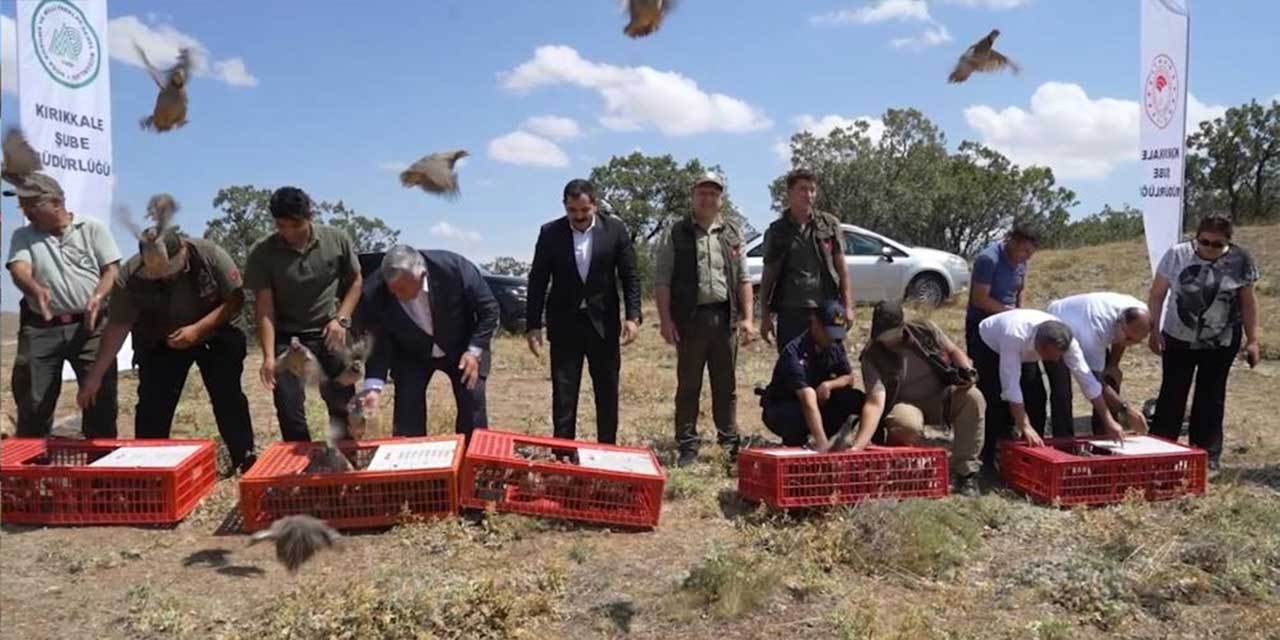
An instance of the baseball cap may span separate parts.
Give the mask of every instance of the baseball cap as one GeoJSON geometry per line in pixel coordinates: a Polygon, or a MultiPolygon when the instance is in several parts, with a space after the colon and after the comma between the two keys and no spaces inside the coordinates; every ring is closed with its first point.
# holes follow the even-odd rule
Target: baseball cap
{"type": "Polygon", "coordinates": [[[904,323],[904,314],[900,303],[892,301],[881,301],[874,306],[870,339],[874,340],[886,333],[901,328],[904,323]]]}
{"type": "Polygon", "coordinates": [[[817,310],[818,316],[828,336],[833,340],[842,340],[846,337],[845,321],[846,319],[844,307],[837,301],[831,300],[820,305],[817,310]]]}
{"type": "Polygon", "coordinates": [[[693,183],[692,189],[704,184],[714,184],[719,187],[723,192],[726,188],[726,184],[722,176],[713,171],[707,171],[697,177],[693,183]]]}
{"type": "Polygon", "coordinates": [[[12,188],[3,191],[3,196],[33,197],[52,196],[63,197],[64,193],[58,182],[47,174],[36,172],[22,176],[6,174],[4,178],[11,183],[12,188]]]}

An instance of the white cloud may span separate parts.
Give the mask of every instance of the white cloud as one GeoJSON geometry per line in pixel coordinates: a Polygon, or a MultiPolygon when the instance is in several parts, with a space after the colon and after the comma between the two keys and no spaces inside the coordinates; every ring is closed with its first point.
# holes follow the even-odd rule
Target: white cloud
{"type": "Polygon", "coordinates": [[[136,16],[128,15],[111,19],[108,25],[110,57],[127,65],[143,68],[143,64],[135,48],[135,43],[142,48],[151,64],[162,69],[172,66],[177,60],[179,49],[188,48],[192,50],[194,76],[218,79],[232,86],[243,87],[257,86],[259,82],[248,70],[242,58],[214,59],[208,49],[195,37],[179,30],[170,24],[157,24],[149,25],[136,16]]]}
{"type": "Polygon", "coordinates": [[[523,128],[535,134],[548,138],[558,140],[565,140],[577,138],[583,135],[582,129],[576,120],[571,118],[552,115],[543,115],[529,118],[524,123],[523,128]]]}
{"type": "Polygon", "coordinates": [[[895,38],[890,41],[890,45],[896,49],[905,49],[920,50],[952,41],[952,37],[944,25],[938,24],[936,26],[928,27],[918,36],[906,38],[895,38]]]}
{"type": "Polygon", "coordinates": [[[477,242],[482,238],[478,232],[457,227],[445,221],[442,221],[429,228],[430,233],[434,236],[453,240],[457,240],[467,242],[477,242]]]}
{"type": "Polygon", "coordinates": [[[878,3],[853,9],[846,9],[810,17],[811,24],[841,25],[854,24],[873,24],[891,20],[908,21],[932,21],[925,0],[880,0],[878,3]]]}
{"type": "Polygon", "coordinates": [[[1198,130],[1199,124],[1204,121],[1210,121],[1225,116],[1228,107],[1221,105],[1207,105],[1203,103],[1192,94],[1188,93],[1187,120],[1187,126],[1188,132],[1198,130]]]}
{"type": "Polygon", "coordinates": [[[0,16],[0,88],[4,92],[17,94],[17,80],[16,23],[14,19],[8,16],[0,16]]]}
{"type": "Polygon", "coordinates": [[[638,131],[653,127],[667,136],[680,136],[714,131],[738,133],[767,129],[773,125],[762,111],[739,99],[727,95],[702,91],[695,81],[673,71],[660,71],[647,66],[625,67],[593,62],[582,58],[574,48],[562,46],[538,46],[533,58],[498,76],[502,87],[512,92],[526,92],[540,87],[569,84],[596,91],[604,102],[605,110],[599,121],[606,128],[617,131],[638,131]]]}
{"type": "Polygon", "coordinates": [[[381,170],[394,173],[399,173],[405,170],[410,166],[409,163],[400,161],[385,161],[377,163],[377,167],[381,170]]]}
{"type": "MultiPolygon", "coordinates": [[[[852,127],[858,122],[865,122],[868,126],[866,133],[872,144],[878,143],[884,132],[885,126],[882,120],[868,116],[861,116],[850,118],[834,114],[818,117],[808,114],[801,114],[793,119],[796,128],[795,133],[806,131],[819,138],[827,136],[835,129],[852,127]]],[[[785,162],[789,162],[791,158],[791,152],[789,140],[778,139],[771,149],[785,162]]]]}
{"type": "Polygon", "coordinates": [[[998,11],[1018,8],[1029,5],[1032,0],[942,0],[946,4],[950,4],[973,8],[979,7],[998,11]]]}
{"type": "Polygon", "coordinates": [[[518,130],[491,140],[488,144],[488,155],[498,161],[515,165],[554,168],[561,168],[569,166],[569,159],[566,153],[552,141],[522,130],[518,130]]]}
{"type": "MultiPolygon", "coordinates": [[[[1011,106],[998,111],[990,106],[976,105],[965,109],[964,116],[969,125],[981,134],[982,142],[1002,152],[1019,164],[1037,164],[1051,167],[1059,178],[1091,180],[1105,178],[1118,164],[1134,161],[1137,156],[1139,125],[1139,106],[1136,101],[1110,98],[1090,98],[1082,87],[1074,83],[1048,82],[1039,86],[1031,97],[1029,109],[1011,106]]],[[[1225,106],[1205,105],[1191,95],[1188,101],[1188,131],[1195,130],[1201,120],[1225,113],[1225,106]]]]}

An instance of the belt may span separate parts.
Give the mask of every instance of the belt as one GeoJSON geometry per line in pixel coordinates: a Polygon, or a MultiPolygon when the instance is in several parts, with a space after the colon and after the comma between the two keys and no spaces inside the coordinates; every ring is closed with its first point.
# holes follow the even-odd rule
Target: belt
{"type": "Polygon", "coordinates": [[[700,311],[719,311],[726,310],[730,307],[728,301],[723,301],[721,302],[716,302],[697,305],[696,309],[700,311]]]}
{"type": "Polygon", "coordinates": [[[53,316],[52,320],[46,320],[38,314],[33,313],[21,314],[20,321],[21,324],[40,328],[48,328],[64,326],[84,322],[85,313],[64,314],[53,316]]]}

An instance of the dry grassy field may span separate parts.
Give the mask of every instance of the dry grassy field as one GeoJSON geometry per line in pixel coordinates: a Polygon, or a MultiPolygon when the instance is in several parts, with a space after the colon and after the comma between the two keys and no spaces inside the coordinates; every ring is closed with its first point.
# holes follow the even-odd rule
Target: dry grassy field
{"type": "MultiPolygon", "coordinates": [[[[1237,240],[1252,250],[1261,267],[1265,361],[1256,371],[1238,365],[1230,381],[1223,469],[1204,498],[1149,504],[1135,501],[1108,508],[1058,510],[1034,505],[1001,489],[977,499],[879,503],[799,517],[776,514],[739,502],[715,446],[704,446],[705,465],[670,471],[661,525],[652,532],[627,532],[506,515],[417,523],[350,535],[343,552],[321,555],[294,577],[283,571],[266,545],[245,549],[245,536],[218,530],[238,505],[235,479],[224,480],[198,510],[174,529],[0,527],[0,635],[11,638],[553,638],[619,637],[826,638],[1280,638],[1280,425],[1275,402],[1280,361],[1280,227],[1242,229],[1237,240]]],[[[666,463],[673,459],[674,351],[662,343],[651,309],[640,339],[623,354],[621,441],[656,448],[666,463]]],[[[1149,271],[1142,245],[1130,242],[1066,252],[1045,251],[1034,259],[1029,292],[1033,307],[1066,293],[1111,289],[1145,297],[1149,271]]],[[[543,434],[551,432],[548,369],[515,337],[498,338],[489,389],[490,423],[496,428],[543,434]]],[[[743,432],[765,434],[750,386],[768,380],[772,349],[759,344],[743,351],[739,371],[739,417],[743,432]]],[[[199,378],[193,371],[177,415],[174,436],[215,436],[212,414],[199,378]]],[[[252,356],[244,377],[260,447],[280,437],[269,397],[256,380],[257,356],[252,356]]],[[[1158,387],[1159,361],[1143,349],[1126,357],[1126,392],[1131,399],[1150,398],[1158,387]]],[[[453,413],[445,379],[432,384],[430,432],[451,433],[453,413]]],[[[131,435],[135,379],[126,375],[121,382],[121,433],[131,435]]],[[[933,319],[960,339],[964,308],[956,304],[933,312],[933,319]]],[[[13,333],[8,333],[0,376],[5,414],[12,412],[8,382],[13,333]]],[[[580,428],[583,438],[594,434],[589,388],[584,383],[580,428]]],[[[313,434],[320,435],[322,409],[312,392],[313,434]]],[[[709,399],[704,397],[701,433],[711,439],[709,399]]],[[[70,413],[74,385],[67,385],[58,415],[70,413]]],[[[870,312],[862,308],[855,340],[860,344],[870,312]]]]}

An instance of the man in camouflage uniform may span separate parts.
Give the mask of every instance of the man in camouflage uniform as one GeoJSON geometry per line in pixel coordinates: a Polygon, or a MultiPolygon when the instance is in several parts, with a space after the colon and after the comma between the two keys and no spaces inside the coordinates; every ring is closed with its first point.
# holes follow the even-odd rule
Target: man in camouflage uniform
{"type": "Polygon", "coordinates": [[[764,271],[761,279],[760,294],[762,300],[761,337],[767,341],[773,336],[780,354],[790,341],[806,331],[813,310],[822,307],[828,300],[837,300],[843,305],[846,327],[852,324],[854,303],[851,284],[845,262],[843,233],[837,216],[812,208],[818,189],[816,175],[806,169],[796,169],[786,176],[788,208],[767,229],[764,239],[764,271]]]}

